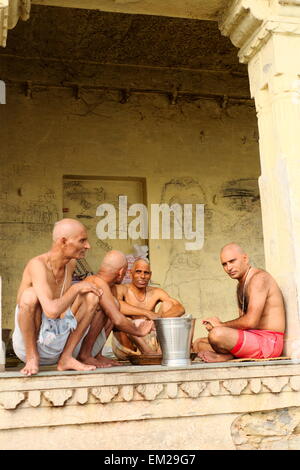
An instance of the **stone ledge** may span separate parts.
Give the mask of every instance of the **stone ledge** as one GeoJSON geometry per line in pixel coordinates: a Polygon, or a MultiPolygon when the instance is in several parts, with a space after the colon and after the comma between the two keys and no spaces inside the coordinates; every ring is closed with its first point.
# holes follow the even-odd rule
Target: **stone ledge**
{"type": "Polygon", "coordinates": [[[286,360],[287,364],[243,366],[236,364],[232,367],[223,367],[219,365],[195,364],[188,368],[176,370],[160,366],[116,368],[81,374],[76,373],[66,374],[51,372],[43,372],[33,377],[23,377],[14,372],[0,374],[0,430],[10,429],[31,428],[33,422],[35,428],[47,426],[56,426],[169,418],[188,417],[241,413],[276,409],[300,405],[300,371],[298,365],[286,360]]]}

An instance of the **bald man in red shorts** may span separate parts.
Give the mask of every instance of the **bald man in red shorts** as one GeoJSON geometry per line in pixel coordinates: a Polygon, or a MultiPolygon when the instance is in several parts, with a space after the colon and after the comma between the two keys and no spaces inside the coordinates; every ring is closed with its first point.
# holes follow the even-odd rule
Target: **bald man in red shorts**
{"type": "Polygon", "coordinates": [[[199,338],[193,344],[193,350],[198,353],[199,357],[206,362],[223,362],[235,358],[254,358],[258,359],[278,357],[282,354],[283,346],[283,339],[285,328],[285,310],[282,294],[276,282],[270,274],[263,270],[255,268],[250,265],[248,256],[240,246],[234,243],[230,243],[221,250],[220,259],[225,272],[233,279],[238,280],[237,296],[239,311],[239,318],[229,321],[223,322],[217,317],[206,318],[202,321],[209,333],[207,338],[199,338]]]}

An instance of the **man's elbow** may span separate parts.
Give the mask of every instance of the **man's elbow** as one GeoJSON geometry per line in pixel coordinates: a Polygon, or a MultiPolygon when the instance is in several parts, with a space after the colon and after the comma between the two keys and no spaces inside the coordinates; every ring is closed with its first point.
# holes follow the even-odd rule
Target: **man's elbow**
{"type": "Polygon", "coordinates": [[[185,309],[182,305],[178,305],[176,311],[176,316],[179,317],[183,316],[185,313],[185,309]]]}
{"type": "Polygon", "coordinates": [[[116,329],[121,329],[123,325],[124,321],[123,322],[123,318],[121,315],[119,318],[119,316],[116,318],[112,319],[113,324],[116,329]]]}
{"type": "Polygon", "coordinates": [[[253,318],[245,318],[245,329],[248,330],[253,329],[257,329],[259,325],[259,319],[253,318]]]}

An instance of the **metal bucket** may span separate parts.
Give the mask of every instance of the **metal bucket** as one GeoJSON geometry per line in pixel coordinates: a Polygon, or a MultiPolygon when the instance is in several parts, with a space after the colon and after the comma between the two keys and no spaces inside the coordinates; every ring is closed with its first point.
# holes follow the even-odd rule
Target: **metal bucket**
{"type": "Polygon", "coordinates": [[[186,366],[191,364],[191,347],[194,330],[195,319],[188,317],[179,317],[177,318],[159,318],[155,319],[155,324],[157,333],[157,337],[161,347],[162,353],[162,360],[161,365],[168,366],[186,366]]]}

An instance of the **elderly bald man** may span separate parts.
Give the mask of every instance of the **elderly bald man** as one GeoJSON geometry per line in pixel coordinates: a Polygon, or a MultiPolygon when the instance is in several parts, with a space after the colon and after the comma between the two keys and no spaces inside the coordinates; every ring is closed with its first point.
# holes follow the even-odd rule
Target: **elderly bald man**
{"type": "Polygon", "coordinates": [[[270,274],[263,270],[251,266],[247,253],[236,243],[230,243],[223,247],[220,254],[221,263],[225,271],[231,278],[238,281],[237,290],[237,298],[240,317],[230,321],[223,322],[217,317],[206,318],[202,321],[209,333],[207,338],[200,338],[194,342],[193,347],[198,356],[206,362],[222,362],[235,358],[254,358],[259,359],[277,357],[281,355],[283,347],[283,336],[285,329],[285,309],[282,294],[276,282],[270,274]]]}
{"type": "MultiPolygon", "coordinates": [[[[132,283],[115,286],[113,293],[120,303],[120,311],[126,316],[133,318],[137,325],[143,318],[152,319],[160,317],[181,317],[186,311],[179,301],[169,296],[167,292],[160,288],[148,285],[151,279],[152,272],[149,262],[140,258],[135,261],[132,267],[131,272],[132,283]],[[158,304],[160,309],[155,311],[158,304]]],[[[147,355],[157,354],[161,353],[155,330],[148,335],[142,338],[132,335],[125,334],[119,331],[115,331],[113,336],[112,343],[113,350],[116,356],[120,359],[126,359],[131,355],[136,355],[140,354],[147,355]]]]}
{"type": "Polygon", "coordinates": [[[95,369],[95,366],[81,362],[73,357],[74,350],[93,320],[102,291],[94,285],[88,282],[82,282],[72,285],[72,276],[77,260],[83,258],[90,247],[86,229],[80,222],[72,219],[63,219],[55,224],[53,231],[53,241],[51,249],[47,252],[35,257],[29,261],[24,270],[17,297],[17,305],[15,313],[15,329],[13,335],[13,345],[16,355],[25,363],[25,367],[20,372],[29,376],[38,372],[40,364],[57,364],[57,369],[62,371],[67,370],[89,371],[95,369]]]}

